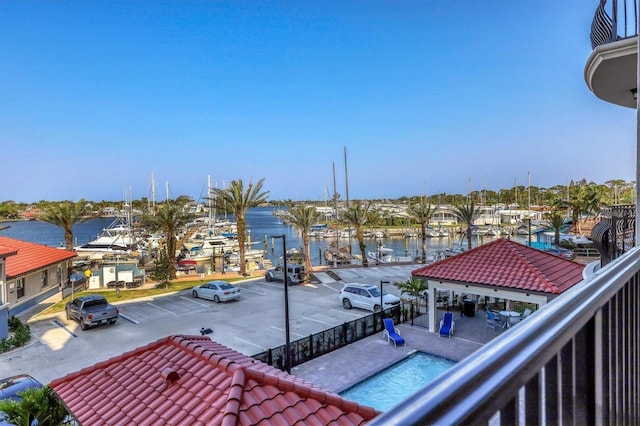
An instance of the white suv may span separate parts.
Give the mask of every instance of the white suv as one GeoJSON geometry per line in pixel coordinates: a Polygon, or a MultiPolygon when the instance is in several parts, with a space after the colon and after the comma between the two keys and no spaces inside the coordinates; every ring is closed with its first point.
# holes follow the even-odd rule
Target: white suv
{"type": "MultiPolygon", "coordinates": [[[[307,277],[303,265],[293,264],[287,264],[288,285],[300,284],[305,281],[307,277]]],[[[277,265],[276,268],[270,269],[266,272],[265,277],[265,281],[270,282],[276,280],[284,281],[284,267],[281,265],[277,265]]]]}
{"type": "MultiPolygon", "coordinates": [[[[352,283],[344,285],[339,294],[339,298],[344,308],[349,310],[353,307],[361,308],[377,312],[381,311],[381,297],[380,290],[376,285],[352,283]]],[[[383,290],[382,299],[385,309],[398,305],[401,300],[397,297],[387,293],[383,290]]]]}

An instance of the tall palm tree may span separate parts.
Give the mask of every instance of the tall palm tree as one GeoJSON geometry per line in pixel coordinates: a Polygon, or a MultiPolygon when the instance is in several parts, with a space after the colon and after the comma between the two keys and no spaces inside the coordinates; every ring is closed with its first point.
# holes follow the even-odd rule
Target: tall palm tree
{"type": "Polygon", "coordinates": [[[176,235],[178,231],[192,220],[193,216],[184,209],[184,204],[170,201],[168,201],[157,206],[154,214],[143,216],[142,221],[143,225],[154,231],[162,231],[165,235],[166,241],[165,245],[166,257],[169,261],[169,265],[170,271],[169,275],[171,279],[176,279],[176,269],[175,265],[177,240],[176,235]]]}
{"type": "Polygon", "coordinates": [[[362,263],[363,267],[368,267],[368,262],[366,254],[366,246],[364,239],[363,227],[367,224],[368,213],[370,209],[370,203],[364,204],[356,202],[349,206],[349,209],[344,213],[343,218],[344,220],[355,227],[356,231],[356,237],[362,257],[362,263]]]}
{"type": "MultiPolygon", "coordinates": [[[[69,201],[65,201],[60,203],[49,204],[43,209],[39,216],[40,220],[50,223],[63,229],[65,242],[65,248],[68,250],[73,250],[74,237],[73,230],[74,225],[85,221],[89,218],[86,213],[85,203],[81,202],[75,203],[69,201]]],[[[70,258],[67,262],[67,280],[72,276],[73,262],[70,258]]]]}
{"type": "Polygon", "coordinates": [[[65,248],[69,250],[73,250],[73,226],[77,224],[85,221],[89,218],[86,214],[85,203],[76,203],[65,201],[64,202],[51,204],[47,205],[40,214],[38,218],[43,221],[50,223],[63,229],[65,242],[65,248]]]}
{"type": "Polygon", "coordinates": [[[288,218],[292,226],[302,233],[304,249],[304,260],[305,270],[307,273],[311,272],[312,268],[310,256],[310,239],[309,234],[312,225],[318,221],[321,217],[321,214],[312,206],[306,206],[303,204],[299,204],[289,209],[290,216],[288,218]]]}
{"type": "Polygon", "coordinates": [[[560,233],[561,229],[564,224],[564,216],[557,211],[558,210],[554,210],[546,215],[551,225],[551,227],[554,231],[554,244],[558,247],[560,240],[560,233]]]}
{"type": "Polygon", "coordinates": [[[234,180],[230,183],[229,188],[223,189],[213,188],[214,198],[228,211],[234,215],[237,223],[237,236],[239,245],[240,271],[241,275],[246,275],[245,254],[246,224],[246,220],[245,215],[247,210],[254,208],[267,201],[269,191],[263,192],[262,190],[264,178],[258,181],[255,186],[251,180],[245,189],[242,179],[234,180]]]}
{"type": "Polygon", "coordinates": [[[456,205],[453,212],[456,218],[460,221],[466,225],[466,233],[468,249],[470,250],[472,246],[472,226],[480,214],[480,210],[476,209],[474,201],[470,200],[464,205],[456,205]]]}
{"type": "Polygon", "coordinates": [[[424,263],[427,257],[426,252],[426,233],[427,225],[433,215],[435,211],[427,201],[425,197],[422,197],[416,204],[412,204],[407,210],[407,212],[410,216],[413,219],[421,225],[422,256],[422,262],[424,263]]]}

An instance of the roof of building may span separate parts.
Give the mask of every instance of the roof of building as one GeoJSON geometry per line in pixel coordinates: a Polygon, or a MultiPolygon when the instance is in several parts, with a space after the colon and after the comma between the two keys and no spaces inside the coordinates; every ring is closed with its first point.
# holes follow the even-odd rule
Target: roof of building
{"type": "Polygon", "coordinates": [[[24,274],[44,268],[51,265],[63,262],[76,256],[74,252],[67,250],[57,248],[53,248],[48,246],[0,236],[0,252],[4,252],[3,248],[13,250],[16,254],[6,259],[6,278],[11,279],[24,274]]]}
{"type": "Polygon", "coordinates": [[[208,425],[212,424],[233,425],[357,425],[362,424],[379,414],[372,408],[363,406],[321,389],[289,374],[211,340],[205,336],[170,336],[53,381],[50,385],[81,424],[135,424],[208,425]]]}
{"type": "Polygon", "coordinates": [[[0,245],[0,257],[6,258],[6,257],[17,254],[17,249],[14,247],[9,247],[2,245],[0,245]]]}
{"type": "Polygon", "coordinates": [[[413,276],[434,280],[472,284],[487,285],[525,291],[559,294],[568,289],[583,279],[582,273],[585,266],[575,261],[562,258],[508,239],[502,238],[492,242],[412,271],[413,276]]]}

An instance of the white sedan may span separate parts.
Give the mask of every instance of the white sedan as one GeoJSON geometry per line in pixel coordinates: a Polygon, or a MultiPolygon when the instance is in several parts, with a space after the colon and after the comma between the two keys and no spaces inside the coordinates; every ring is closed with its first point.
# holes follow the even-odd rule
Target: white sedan
{"type": "Polygon", "coordinates": [[[239,289],[225,281],[211,281],[196,287],[192,288],[191,292],[193,297],[212,300],[217,303],[223,301],[235,300],[240,298],[240,289],[239,289]]]}

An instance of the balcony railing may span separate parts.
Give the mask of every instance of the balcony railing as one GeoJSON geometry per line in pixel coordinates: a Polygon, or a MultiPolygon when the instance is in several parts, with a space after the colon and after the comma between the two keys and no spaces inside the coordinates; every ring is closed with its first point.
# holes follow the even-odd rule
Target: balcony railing
{"type": "Polygon", "coordinates": [[[416,394],[374,420],[372,425],[403,424],[502,424],[640,424],[640,248],[636,247],[621,256],[547,305],[464,360],[416,394]]]}
{"type": "Polygon", "coordinates": [[[601,0],[595,13],[591,28],[591,40],[592,48],[615,41],[636,36],[637,34],[637,27],[638,9],[637,0],[601,0]]]}

